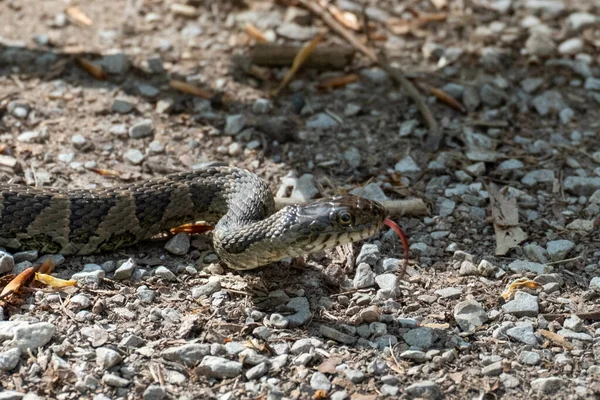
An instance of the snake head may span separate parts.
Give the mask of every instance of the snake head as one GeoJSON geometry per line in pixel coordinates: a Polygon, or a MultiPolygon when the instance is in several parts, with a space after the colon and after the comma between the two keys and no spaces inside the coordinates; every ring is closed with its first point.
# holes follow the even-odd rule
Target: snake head
{"type": "Polygon", "coordinates": [[[382,204],[360,197],[348,195],[317,200],[307,204],[296,206],[295,215],[295,223],[291,229],[296,231],[295,243],[291,244],[301,252],[314,252],[338,246],[347,243],[364,239],[373,235],[380,230],[388,214],[382,204]]]}

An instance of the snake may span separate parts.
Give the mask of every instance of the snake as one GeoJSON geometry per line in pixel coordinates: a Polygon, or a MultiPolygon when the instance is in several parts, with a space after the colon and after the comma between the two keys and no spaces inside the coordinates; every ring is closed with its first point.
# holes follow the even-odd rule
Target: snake
{"type": "Polygon", "coordinates": [[[213,165],[186,172],[180,172],[133,183],[116,185],[108,188],[82,189],[40,188],[25,185],[0,183],[0,245],[13,251],[37,250],[43,254],[86,255],[115,250],[147,240],[176,227],[201,221],[213,228],[212,237],[215,252],[228,267],[238,270],[248,270],[288,258],[312,253],[368,238],[378,232],[384,224],[390,225],[386,210],[379,202],[352,195],[347,195],[318,199],[307,203],[287,206],[277,211],[274,198],[266,182],[250,171],[232,166],[213,165]]]}

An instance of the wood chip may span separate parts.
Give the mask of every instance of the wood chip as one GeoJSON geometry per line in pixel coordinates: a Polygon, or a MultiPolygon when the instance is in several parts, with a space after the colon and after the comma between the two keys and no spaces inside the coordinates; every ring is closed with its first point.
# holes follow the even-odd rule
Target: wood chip
{"type": "Polygon", "coordinates": [[[338,77],[329,78],[322,81],[316,86],[320,89],[332,89],[336,88],[343,87],[351,83],[358,81],[359,77],[358,75],[353,73],[354,74],[350,74],[338,77]]]}
{"type": "Polygon", "coordinates": [[[542,329],[538,329],[538,333],[542,336],[548,339],[555,344],[559,345],[563,347],[568,350],[572,350],[573,346],[562,336],[550,331],[542,329]]]}
{"type": "Polygon", "coordinates": [[[77,57],[76,60],[79,66],[86,71],[95,78],[99,80],[106,80],[108,75],[104,72],[102,67],[95,63],[82,57],[77,57]]]}
{"type": "Polygon", "coordinates": [[[264,43],[269,41],[260,30],[253,25],[251,24],[247,24],[244,28],[245,32],[252,38],[256,40],[258,42],[264,43]]]}
{"type": "Polygon", "coordinates": [[[170,87],[183,92],[189,94],[200,97],[206,99],[213,99],[213,94],[207,91],[182,81],[176,80],[171,80],[169,83],[170,87]]]}
{"type": "Polygon", "coordinates": [[[66,8],[65,12],[68,17],[75,22],[79,23],[79,24],[87,26],[91,26],[93,24],[93,20],[89,17],[81,10],[77,7],[76,6],[72,6],[67,8],[66,8]]]}
{"type": "Polygon", "coordinates": [[[170,10],[173,14],[191,18],[196,17],[200,14],[197,8],[193,6],[184,4],[175,3],[170,5],[170,10]]]}

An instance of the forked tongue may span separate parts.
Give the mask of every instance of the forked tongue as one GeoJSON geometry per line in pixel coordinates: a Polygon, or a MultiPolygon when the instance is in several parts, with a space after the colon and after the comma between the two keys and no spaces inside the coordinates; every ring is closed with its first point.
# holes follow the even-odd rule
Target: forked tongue
{"type": "Polygon", "coordinates": [[[408,241],[405,234],[399,226],[395,222],[388,218],[384,219],[384,224],[391,228],[391,229],[395,231],[400,238],[403,246],[404,252],[404,263],[403,268],[400,274],[400,278],[403,278],[404,275],[408,266],[409,260],[409,248],[408,241]]]}

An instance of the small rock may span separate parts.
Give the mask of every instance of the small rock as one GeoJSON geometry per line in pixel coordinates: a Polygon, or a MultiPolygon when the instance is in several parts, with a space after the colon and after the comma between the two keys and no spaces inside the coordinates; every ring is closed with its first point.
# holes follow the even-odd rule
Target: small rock
{"type": "Polygon", "coordinates": [[[257,379],[263,376],[269,371],[269,367],[268,366],[265,362],[262,362],[257,365],[249,369],[246,373],[246,377],[248,380],[252,380],[257,379]]]}
{"type": "Polygon", "coordinates": [[[14,335],[12,345],[24,352],[31,351],[35,351],[49,342],[56,331],[56,327],[52,324],[45,322],[38,323],[30,324],[17,327],[14,331],[14,335]]]}
{"type": "Polygon", "coordinates": [[[439,289],[434,292],[434,293],[444,300],[449,300],[456,299],[460,297],[462,293],[462,290],[458,288],[452,287],[448,287],[446,288],[439,289]]]}
{"type": "Polygon", "coordinates": [[[499,376],[502,372],[503,371],[502,362],[498,361],[483,367],[481,373],[485,376],[499,376]]]}
{"type": "Polygon", "coordinates": [[[600,293],[600,276],[596,276],[590,280],[589,287],[590,290],[600,293]]]}
{"type": "Polygon", "coordinates": [[[17,365],[20,359],[22,353],[21,349],[17,348],[12,348],[0,353],[0,371],[8,372],[14,369],[17,365]]]}
{"type": "Polygon", "coordinates": [[[516,316],[517,317],[536,317],[539,312],[538,297],[521,291],[517,291],[514,300],[508,302],[501,307],[505,312],[516,316]]]}
{"type": "Polygon", "coordinates": [[[405,393],[412,398],[440,399],[442,398],[442,394],[440,388],[438,384],[432,381],[423,381],[412,384],[404,389],[405,393]]]}
{"type": "Polygon", "coordinates": [[[177,255],[185,255],[189,251],[190,245],[190,238],[188,233],[180,232],[173,237],[166,243],[164,248],[171,253],[177,255]]]}
{"type": "Polygon", "coordinates": [[[7,273],[9,273],[13,271],[15,264],[14,258],[11,254],[1,251],[0,252],[0,275],[7,273]]]}
{"type": "Polygon", "coordinates": [[[534,346],[536,346],[538,342],[533,330],[533,325],[529,322],[525,322],[518,326],[510,328],[511,329],[506,330],[506,335],[511,338],[523,343],[534,346]]]}
{"type": "Polygon", "coordinates": [[[534,31],[529,37],[526,41],[525,46],[527,53],[532,55],[545,57],[548,56],[552,56],[556,50],[556,46],[551,36],[547,33],[538,31],[534,31]]]}
{"type": "Polygon", "coordinates": [[[269,113],[272,109],[273,105],[272,101],[267,99],[260,98],[255,100],[252,107],[252,111],[255,113],[260,114],[265,114],[269,113]]]}
{"type": "Polygon", "coordinates": [[[108,386],[110,386],[119,388],[123,388],[128,386],[130,382],[129,380],[120,377],[114,374],[109,373],[105,373],[102,378],[102,382],[108,386]]]}
{"type": "Polygon", "coordinates": [[[422,363],[428,361],[428,359],[427,355],[423,351],[415,350],[406,350],[400,354],[400,358],[415,361],[415,362],[422,363]]]}
{"type": "MultiPolygon", "coordinates": [[[[536,262],[544,264],[548,262],[547,254],[546,250],[542,247],[534,243],[523,246],[523,250],[527,257],[536,262]]],[[[535,270],[539,270],[539,266],[535,266],[535,270]]],[[[519,269],[522,267],[518,266],[517,269],[519,269]]],[[[509,265],[509,269],[513,270],[512,269],[509,265]]],[[[522,270],[527,270],[526,268],[522,270]]],[[[518,270],[514,272],[519,272],[518,270]]]]}
{"type": "Polygon", "coordinates": [[[360,263],[356,269],[355,276],[353,280],[353,285],[355,289],[361,289],[371,287],[375,285],[375,275],[372,270],[368,263],[360,263]]]}
{"type": "Polygon", "coordinates": [[[557,332],[557,333],[567,339],[572,339],[581,341],[588,342],[592,341],[592,336],[586,333],[580,332],[575,332],[568,329],[562,329],[557,332]]]}
{"type": "Polygon", "coordinates": [[[160,266],[155,269],[154,274],[154,275],[171,282],[175,282],[178,280],[177,279],[174,273],[164,266],[160,266]]]}
{"type": "Polygon", "coordinates": [[[484,104],[493,107],[497,107],[501,105],[505,102],[506,98],[506,94],[502,90],[491,84],[487,83],[481,86],[480,93],[480,97],[484,104]]]}
{"type": "Polygon", "coordinates": [[[528,172],[521,180],[522,183],[527,186],[534,186],[537,184],[552,184],[554,181],[554,171],[546,169],[538,170],[528,172]]]}
{"type": "Polygon", "coordinates": [[[358,339],[354,336],[343,333],[333,328],[329,327],[325,325],[320,325],[319,330],[320,334],[327,338],[334,340],[341,343],[350,345],[355,343],[358,339]]]}
{"type": "Polygon", "coordinates": [[[538,113],[542,116],[546,116],[555,113],[559,113],[563,109],[567,107],[566,103],[564,101],[560,92],[554,90],[550,90],[534,98],[532,102],[534,107],[538,113]]]}
{"type": "Polygon", "coordinates": [[[309,40],[313,38],[319,33],[319,29],[313,26],[302,26],[292,22],[284,22],[277,27],[276,32],[279,36],[289,39],[297,41],[305,41],[309,40]]]}
{"type": "Polygon", "coordinates": [[[135,108],[135,104],[134,104],[129,101],[125,99],[116,98],[113,102],[111,106],[111,111],[114,112],[121,114],[125,114],[129,113],[135,108]]]}
{"type": "Polygon", "coordinates": [[[437,335],[434,329],[426,327],[422,327],[408,331],[403,337],[404,341],[410,346],[415,347],[421,349],[428,349],[432,347],[434,343],[437,339],[437,335]]]}
{"type": "Polygon", "coordinates": [[[315,372],[312,376],[310,380],[310,386],[315,390],[320,390],[329,391],[331,388],[331,383],[325,374],[319,372],[315,372]]]}
{"type": "MultiPolygon", "coordinates": [[[[180,363],[185,365],[188,367],[192,367],[199,361],[206,357],[210,352],[210,345],[194,343],[193,344],[189,344],[168,348],[162,351],[161,356],[166,360],[180,363]]],[[[240,365],[240,372],[241,370],[241,363],[240,365]]]]}
{"type": "Polygon", "coordinates": [[[399,283],[398,282],[398,276],[394,274],[383,274],[375,276],[375,280],[380,289],[386,289],[395,292],[398,288],[399,283]]]}
{"type": "Polygon", "coordinates": [[[319,192],[318,188],[314,185],[314,178],[312,174],[305,174],[298,178],[290,196],[293,198],[304,201],[307,201],[314,198],[319,192]]]}
{"type": "Polygon", "coordinates": [[[167,396],[167,392],[164,388],[157,384],[152,384],[147,387],[143,393],[143,397],[142,395],[143,400],[162,400],[167,396]]]}
{"type": "Polygon", "coordinates": [[[556,240],[548,242],[546,246],[547,250],[549,256],[552,261],[559,261],[565,259],[569,252],[575,247],[574,243],[568,240],[556,240]]]}
{"type": "Polygon", "coordinates": [[[296,312],[294,314],[287,316],[288,323],[288,327],[292,328],[301,326],[309,322],[312,317],[312,313],[310,311],[310,305],[308,299],[305,297],[296,297],[289,300],[286,305],[289,308],[294,310],[296,312]]]}
{"type": "Polygon", "coordinates": [[[582,196],[591,196],[596,190],[600,189],[600,177],[589,177],[569,176],[565,178],[563,183],[563,187],[568,191],[577,195],[582,196]]]}
{"type": "Polygon", "coordinates": [[[306,128],[313,129],[326,129],[335,127],[339,125],[338,121],[333,118],[329,115],[325,113],[318,113],[313,117],[309,119],[306,123],[306,128]]]}
{"type": "Polygon", "coordinates": [[[136,265],[134,260],[130,258],[126,261],[118,268],[116,270],[113,277],[114,280],[125,280],[130,279],[136,267],[136,265]]]}
{"type": "Polygon", "coordinates": [[[192,287],[191,292],[192,298],[196,299],[205,296],[209,296],[221,290],[221,282],[219,277],[210,277],[207,283],[203,285],[192,287]]]}
{"type": "Polygon", "coordinates": [[[534,391],[545,394],[556,394],[562,387],[567,385],[567,381],[561,378],[555,377],[548,377],[546,378],[541,378],[535,379],[531,381],[531,387],[534,391]]]}
{"type": "Polygon", "coordinates": [[[135,165],[139,165],[143,162],[144,158],[144,155],[140,150],[136,149],[129,149],[129,150],[125,152],[124,157],[130,164],[135,165]]]}
{"type": "Polygon", "coordinates": [[[533,262],[521,260],[515,260],[506,267],[511,271],[518,273],[528,272],[532,272],[539,275],[545,273],[545,265],[533,262]]]}
{"type": "Polygon", "coordinates": [[[565,55],[573,55],[581,52],[584,47],[584,43],[582,39],[575,37],[576,38],[571,38],[564,41],[558,46],[558,53],[565,55]]]}
{"type": "Polygon", "coordinates": [[[241,132],[244,127],[245,127],[246,123],[246,117],[240,113],[239,114],[227,116],[224,131],[224,135],[235,135],[241,132]]]}
{"type": "Polygon", "coordinates": [[[520,362],[527,365],[536,365],[540,362],[541,358],[541,357],[538,353],[531,351],[523,351],[520,356],[519,359],[520,362]]]}
{"type": "Polygon", "coordinates": [[[569,15],[565,20],[566,24],[570,31],[578,31],[588,26],[598,22],[598,17],[596,15],[584,12],[574,12],[569,15]]]}
{"type": "Polygon", "coordinates": [[[129,59],[127,55],[122,53],[115,54],[105,55],[100,62],[102,66],[104,71],[110,74],[114,74],[121,75],[126,73],[129,69],[131,64],[129,59]]]}
{"type": "Polygon", "coordinates": [[[109,348],[104,347],[100,347],[96,349],[96,362],[98,366],[104,370],[108,369],[118,364],[122,361],[122,356],[116,351],[109,348]]]}
{"type": "Polygon", "coordinates": [[[152,119],[145,119],[136,123],[136,124],[129,128],[129,137],[135,139],[152,136],[154,132],[154,125],[152,119]]]}
{"type": "Polygon", "coordinates": [[[487,315],[480,303],[473,299],[470,299],[457,303],[454,309],[454,316],[455,320],[462,330],[468,332],[473,331],[484,324],[488,319],[487,315]]]}
{"type": "Polygon", "coordinates": [[[380,260],[381,254],[378,246],[374,244],[367,243],[362,246],[358,256],[357,255],[356,263],[359,264],[365,263],[370,266],[374,266],[380,260]]]}
{"type": "Polygon", "coordinates": [[[420,167],[416,163],[410,156],[406,156],[395,165],[394,169],[404,175],[410,177],[414,177],[418,175],[421,171],[420,167]]]}

